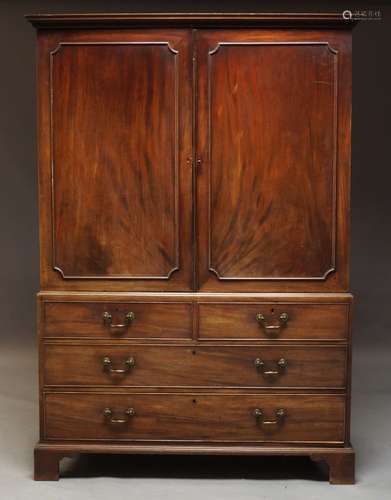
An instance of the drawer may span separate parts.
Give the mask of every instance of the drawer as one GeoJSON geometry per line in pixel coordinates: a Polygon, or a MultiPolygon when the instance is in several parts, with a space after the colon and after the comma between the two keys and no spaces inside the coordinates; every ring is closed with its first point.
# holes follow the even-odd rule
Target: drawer
{"type": "Polygon", "coordinates": [[[199,308],[199,339],[225,339],[290,340],[346,340],[348,333],[348,316],[349,306],[345,304],[309,304],[279,303],[246,303],[240,304],[228,303],[220,304],[200,303],[199,308]]]}
{"type": "Polygon", "coordinates": [[[345,423],[345,404],[343,395],[267,395],[245,394],[238,395],[228,394],[160,394],[46,393],[44,398],[45,410],[44,438],[66,440],[110,440],[174,441],[283,442],[324,443],[342,443],[344,439],[345,423]]]}
{"type": "Polygon", "coordinates": [[[96,345],[80,344],[76,345],[46,344],[44,348],[44,384],[48,386],[85,386],[89,385],[175,387],[183,386],[202,387],[294,387],[341,388],[345,386],[346,357],[346,347],[342,347],[253,346],[229,346],[213,345],[192,347],[173,345],[96,345]]]}
{"type": "Polygon", "coordinates": [[[44,322],[42,330],[44,337],[63,337],[120,338],[162,338],[169,339],[192,338],[192,303],[125,302],[120,303],[104,302],[44,302],[44,322]]]}

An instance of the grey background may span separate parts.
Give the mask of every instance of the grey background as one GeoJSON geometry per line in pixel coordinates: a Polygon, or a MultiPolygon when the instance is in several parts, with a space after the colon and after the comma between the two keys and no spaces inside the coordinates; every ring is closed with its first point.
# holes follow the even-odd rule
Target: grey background
{"type": "Polygon", "coordinates": [[[134,498],[179,498],[203,495],[208,498],[297,498],[311,498],[319,494],[337,498],[341,495],[350,498],[391,498],[391,482],[388,471],[391,464],[391,434],[387,416],[391,408],[390,393],[391,315],[389,311],[391,267],[390,192],[391,140],[391,71],[390,67],[391,7],[384,1],[317,2],[211,1],[142,2],[110,1],[66,1],[0,0],[0,219],[2,235],[0,249],[0,316],[1,320],[0,379],[0,487],[9,488],[15,498],[37,497],[47,494],[52,498],[100,498],[106,496],[121,498],[131,493],[134,498]],[[35,294],[39,288],[36,173],[35,31],[23,18],[25,13],[64,11],[125,11],[249,11],[300,12],[339,11],[358,8],[382,10],[382,21],[362,21],[353,33],[353,112],[351,289],[356,296],[353,337],[354,341],[352,438],[358,454],[358,486],[334,488],[319,480],[325,475],[304,459],[252,459],[174,458],[92,457],[65,464],[64,473],[72,477],[98,476],[94,479],[67,479],[57,484],[31,483],[32,447],[37,438],[37,396],[35,332],[35,294]],[[115,476],[111,479],[99,479],[100,475],[115,476]]]}

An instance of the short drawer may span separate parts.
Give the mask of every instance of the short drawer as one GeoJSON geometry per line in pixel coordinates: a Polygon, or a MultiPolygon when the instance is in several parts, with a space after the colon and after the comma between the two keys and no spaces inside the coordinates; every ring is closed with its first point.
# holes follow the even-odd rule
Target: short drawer
{"type": "Polygon", "coordinates": [[[345,423],[345,403],[343,395],[267,395],[245,394],[238,395],[228,394],[162,394],[46,393],[44,400],[45,410],[44,438],[61,440],[164,441],[292,442],[313,443],[342,443],[344,439],[345,423]]]}
{"type": "Polygon", "coordinates": [[[253,303],[236,304],[232,303],[217,304],[201,303],[199,307],[199,339],[225,339],[290,340],[346,340],[348,333],[348,316],[349,306],[345,304],[335,304],[253,303]]]}
{"type": "Polygon", "coordinates": [[[192,347],[167,345],[93,345],[83,344],[73,345],[47,344],[44,347],[44,386],[83,386],[96,385],[100,386],[159,387],[284,387],[321,388],[343,388],[345,384],[346,362],[346,347],[251,346],[229,346],[213,345],[192,347]]]}
{"type": "Polygon", "coordinates": [[[109,338],[162,338],[169,339],[192,338],[192,303],[184,303],[129,302],[125,303],[100,302],[44,302],[43,324],[42,329],[44,337],[109,338]]]}

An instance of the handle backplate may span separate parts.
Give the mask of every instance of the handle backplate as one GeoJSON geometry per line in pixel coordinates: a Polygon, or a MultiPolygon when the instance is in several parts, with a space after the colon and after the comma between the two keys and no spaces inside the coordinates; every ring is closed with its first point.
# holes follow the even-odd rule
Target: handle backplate
{"type": "Polygon", "coordinates": [[[113,368],[112,365],[112,361],[110,357],[108,356],[104,356],[102,360],[103,369],[107,372],[113,374],[125,374],[129,372],[135,365],[135,361],[133,357],[131,357],[127,358],[124,362],[124,368],[113,368]]]}
{"type": "Polygon", "coordinates": [[[124,412],[125,418],[114,418],[112,409],[108,407],[105,407],[103,411],[103,415],[109,424],[124,424],[128,422],[129,422],[130,418],[134,416],[135,416],[136,412],[135,412],[134,408],[128,407],[124,412]]]}
{"type": "Polygon", "coordinates": [[[270,337],[277,337],[280,333],[282,328],[285,326],[289,319],[288,313],[284,312],[279,315],[277,324],[269,324],[264,314],[260,313],[256,313],[256,319],[260,325],[263,329],[266,335],[270,337]]]}
{"type": "Polygon", "coordinates": [[[111,329],[124,329],[130,326],[131,324],[135,319],[135,313],[131,311],[127,313],[126,314],[123,323],[112,323],[112,314],[107,311],[105,311],[102,316],[103,322],[105,325],[111,329]]]}
{"type": "Polygon", "coordinates": [[[277,377],[283,374],[288,365],[287,361],[283,358],[281,358],[276,362],[277,368],[276,370],[266,370],[265,367],[265,362],[260,358],[255,358],[254,363],[255,367],[261,372],[263,376],[272,378],[277,377]]]}
{"type": "Polygon", "coordinates": [[[263,409],[258,408],[254,408],[253,414],[256,420],[265,428],[276,428],[283,424],[286,417],[287,413],[285,409],[281,408],[274,410],[275,418],[274,420],[266,420],[263,409]]]}

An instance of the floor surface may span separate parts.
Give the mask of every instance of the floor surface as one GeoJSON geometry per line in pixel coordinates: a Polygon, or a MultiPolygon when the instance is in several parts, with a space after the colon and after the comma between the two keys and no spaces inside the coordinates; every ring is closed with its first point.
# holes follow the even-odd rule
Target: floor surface
{"type": "Polygon", "coordinates": [[[320,499],[340,499],[391,500],[391,440],[390,423],[391,403],[390,399],[391,379],[387,370],[389,363],[387,353],[377,352],[364,352],[354,360],[354,384],[352,418],[352,441],[357,453],[357,484],[353,486],[331,486],[327,480],[327,470],[302,457],[201,457],[85,456],[74,460],[66,459],[62,461],[62,477],[59,482],[33,482],[32,477],[32,451],[37,438],[38,425],[37,382],[36,377],[37,355],[34,345],[22,345],[2,345],[0,357],[0,498],[16,500],[90,500],[110,499],[155,500],[159,499],[180,500],[219,500],[320,499]]]}

